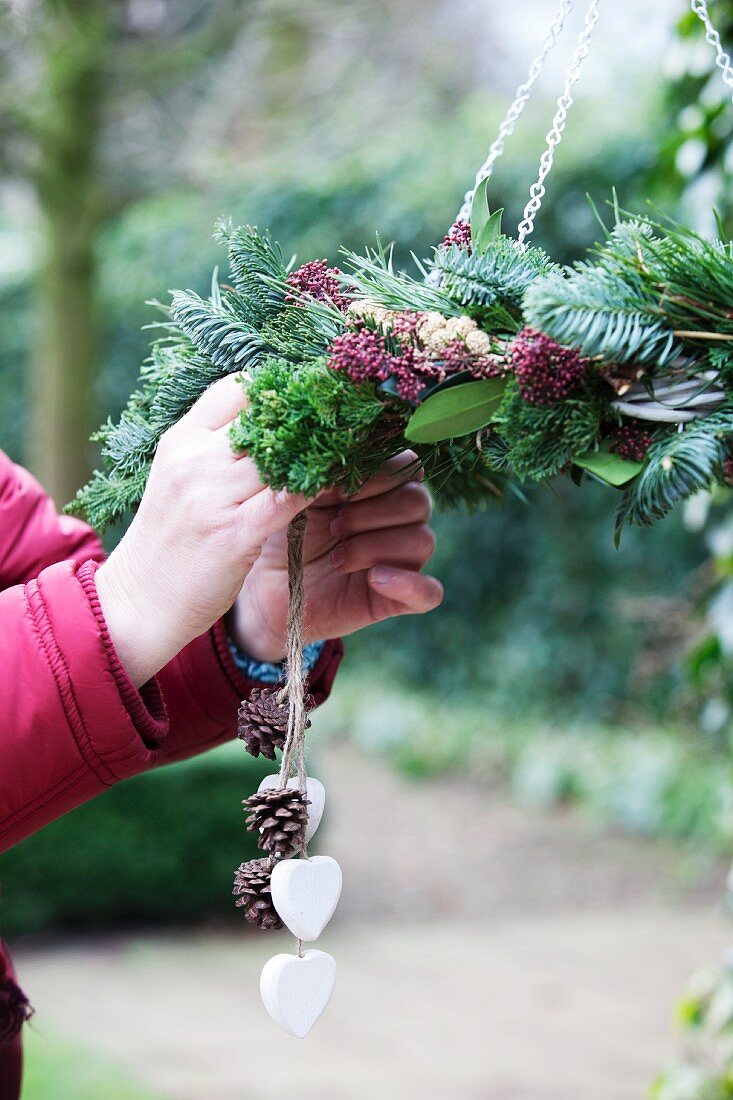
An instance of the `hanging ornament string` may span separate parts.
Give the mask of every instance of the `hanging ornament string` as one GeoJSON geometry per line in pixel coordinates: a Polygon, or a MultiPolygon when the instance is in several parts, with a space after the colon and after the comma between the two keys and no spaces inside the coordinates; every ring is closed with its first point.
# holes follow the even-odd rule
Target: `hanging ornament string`
{"type": "Polygon", "coordinates": [[[514,98],[500,126],[497,136],[490,147],[486,160],[478,171],[473,185],[466,193],[461,207],[456,217],[455,221],[466,221],[470,220],[471,206],[475,192],[480,183],[491,176],[494,164],[504,152],[506,138],[512,135],[527,103],[531,96],[533,88],[543,69],[546,57],[556,44],[564,26],[566,17],[573,10],[574,0],[560,0],[554,19],[545,38],[540,52],[531,63],[526,80],[517,87],[514,98]]]}
{"type": "Polygon", "coordinates": [[[300,792],[306,793],[307,779],[305,765],[305,733],[307,726],[307,711],[305,693],[305,679],[303,669],[303,617],[305,601],[303,552],[307,523],[307,514],[304,510],[290,522],[287,535],[289,598],[287,632],[286,682],[280,696],[288,701],[288,727],[279,776],[281,788],[286,785],[295,764],[300,792]]]}
{"type": "Polygon", "coordinates": [[[713,24],[709,13],[707,0],[691,0],[691,9],[704,25],[706,41],[713,47],[716,53],[715,63],[721,71],[722,78],[733,94],[733,67],[730,56],[723,49],[719,33],[713,24]]]}
{"type": "Polygon", "coordinates": [[[541,157],[538,178],[530,189],[530,198],[523,212],[523,218],[518,227],[518,243],[521,248],[526,239],[533,231],[535,218],[540,208],[545,192],[544,182],[553,165],[555,149],[561,142],[566,123],[568,112],[573,102],[572,89],[579,79],[582,63],[588,55],[593,32],[599,17],[599,0],[591,0],[584,21],[584,26],[578,37],[577,44],[567,73],[563,92],[557,102],[557,108],[551,128],[546,137],[547,146],[541,157]]]}

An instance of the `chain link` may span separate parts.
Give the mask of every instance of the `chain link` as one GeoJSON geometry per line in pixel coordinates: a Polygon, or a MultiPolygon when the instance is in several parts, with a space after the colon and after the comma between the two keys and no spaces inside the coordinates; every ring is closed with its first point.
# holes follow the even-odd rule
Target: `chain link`
{"type": "Polygon", "coordinates": [[[540,208],[545,192],[544,182],[553,165],[555,149],[561,142],[569,110],[573,102],[572,89],[579,79],[582,62],[588,55],[593,32],[599,17],[599,0],[591,0],[584,21],[584,26],[579,35],[576,47],[567,73],[563,92],[557,102],[557,108],[550,130],[546,136],[547,146],[541,157],[538,178],[530,189],[530,198],[523,212],[523,218],[518,227],[518,245],[523,246],[526,239],[533,231],[535,218],[540,208]]]}
{"type": "Polygon", "coordinates": [[[574,0],[560,0],[558,7],[539,54],[532,61],[525,81],[517,87],[514,98],[500,126],[498,134],[490,148],[485,162],[477,172],[473,186],[466,192],[461,208],[456,217],[456,221],[469,221],[474,194],[480,183],[491,176],[494,164],[504,152],[506,139],[513,134],[515,128],[532,93],[533,88],[542,71],[546,57],[556,44],[563,29],[566,17],[573,10],[574,0]]]}
{"type": "Polygon", "coordinates": [[[729,54],[724,51],[719,34],[713,24],[709,14],[707,0],[691,0],[691,9],[704,25],[706,41],[716,50],[715,64],[720,68],[723,80],[733,92],[733,66],[729,54]]]}

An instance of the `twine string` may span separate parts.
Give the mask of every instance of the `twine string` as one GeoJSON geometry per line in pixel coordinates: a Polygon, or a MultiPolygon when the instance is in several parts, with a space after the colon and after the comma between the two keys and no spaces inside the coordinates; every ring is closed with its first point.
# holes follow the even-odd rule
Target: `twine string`
{"type": "Polygon", "coordinates": [[[286,680],[280,696],[288,701],[288,727],[279,776],[280,786],[285,786],[293,771],[294,763],[302,794],[306,792],[306,779],[304,749],[304,741],[307,719],[305,696],[305,680],[303,668],[303,615],[305,602],[303,556],[305,535],[307,526],[307,514],[303,510],[290,522],[287,534],[289,599],[287,624],[286,661],[286,680]]]}

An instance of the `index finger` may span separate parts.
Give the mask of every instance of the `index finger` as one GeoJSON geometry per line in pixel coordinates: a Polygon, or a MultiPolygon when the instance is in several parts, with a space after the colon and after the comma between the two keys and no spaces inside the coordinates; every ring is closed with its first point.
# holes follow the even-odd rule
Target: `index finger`
{"type": "Polygon", "coordinates": [[[351,502],[363,500],[390,492],[399,485],[411,481],[423,481],[425,476],[417,454],[410,450],[405,450],[387,461],[376,474],[365,483],[357,493],[349,494],[339,488],[329,491],[317,500],[317,506],[333,506],[347,501],[351,502]]]}

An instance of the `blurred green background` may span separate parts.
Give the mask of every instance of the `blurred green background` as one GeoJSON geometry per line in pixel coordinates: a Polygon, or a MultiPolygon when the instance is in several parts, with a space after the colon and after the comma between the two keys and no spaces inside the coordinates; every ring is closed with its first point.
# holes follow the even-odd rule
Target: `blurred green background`
{"type": "MultiPolygon", "coordinates": [[[[449,225],[534,49],[549,6],[538,1],[515,10],[452,0],[371,0],[367,3],[283,0],[7,0],[0,12],[0,447],[34,470],[62,505],[85,479],[96,457],[87,436],[104,417],[118,413],[144,359],[154,310],[144,304],[179,286],[204,292],[221,257],[210,236],[217,215],[269,227],[288,253],[338,262],[339,245],[358,249],[379,235],[395,242],[400,264],[427,253],[449,225]]],[[[731,733],[733,515],[723,497],[699,502],[648,531],[628,531],[618,552],[612,542],[614,499],[608,489],[559,485],[553,493],[528,487],[529,506],[515,497],[479,516],[438,515],[435,571],[446,584],[446,601],[428,622],[389,622],[349,642],[348,669],[322,723],[335,734],[348,728],[362,749],[382,754],[412,777],[478,770],[537,805],[583,801],[606,822],[733,852],[733,818],[727,770],[731,733]]],[[[537,223],[536,240],[562,263],[578,258],[598,233],[586,193],[602,206],[616,188],[623,207],[634,210],[649,201],[703,229],[712,229],[714,206],[733,237],[733,112],[697,23],[682,4],[627,1],[605,13],[537,223]]],[[[230,749],[129,782],[0,857],[0,929],[5,936],[77,929],[226,920],[221,903],[236,863],[252,854],[239,824],[239,802],[264,772],[230,749]]],[[[520,218],[562,75],[562,58],[553,61],[493,177],[492,206],[504,206],[509,227],[520,218]]],[[[724,41],[733,42],[733,16],[723,3],[714,6],[724,41]]]]}

